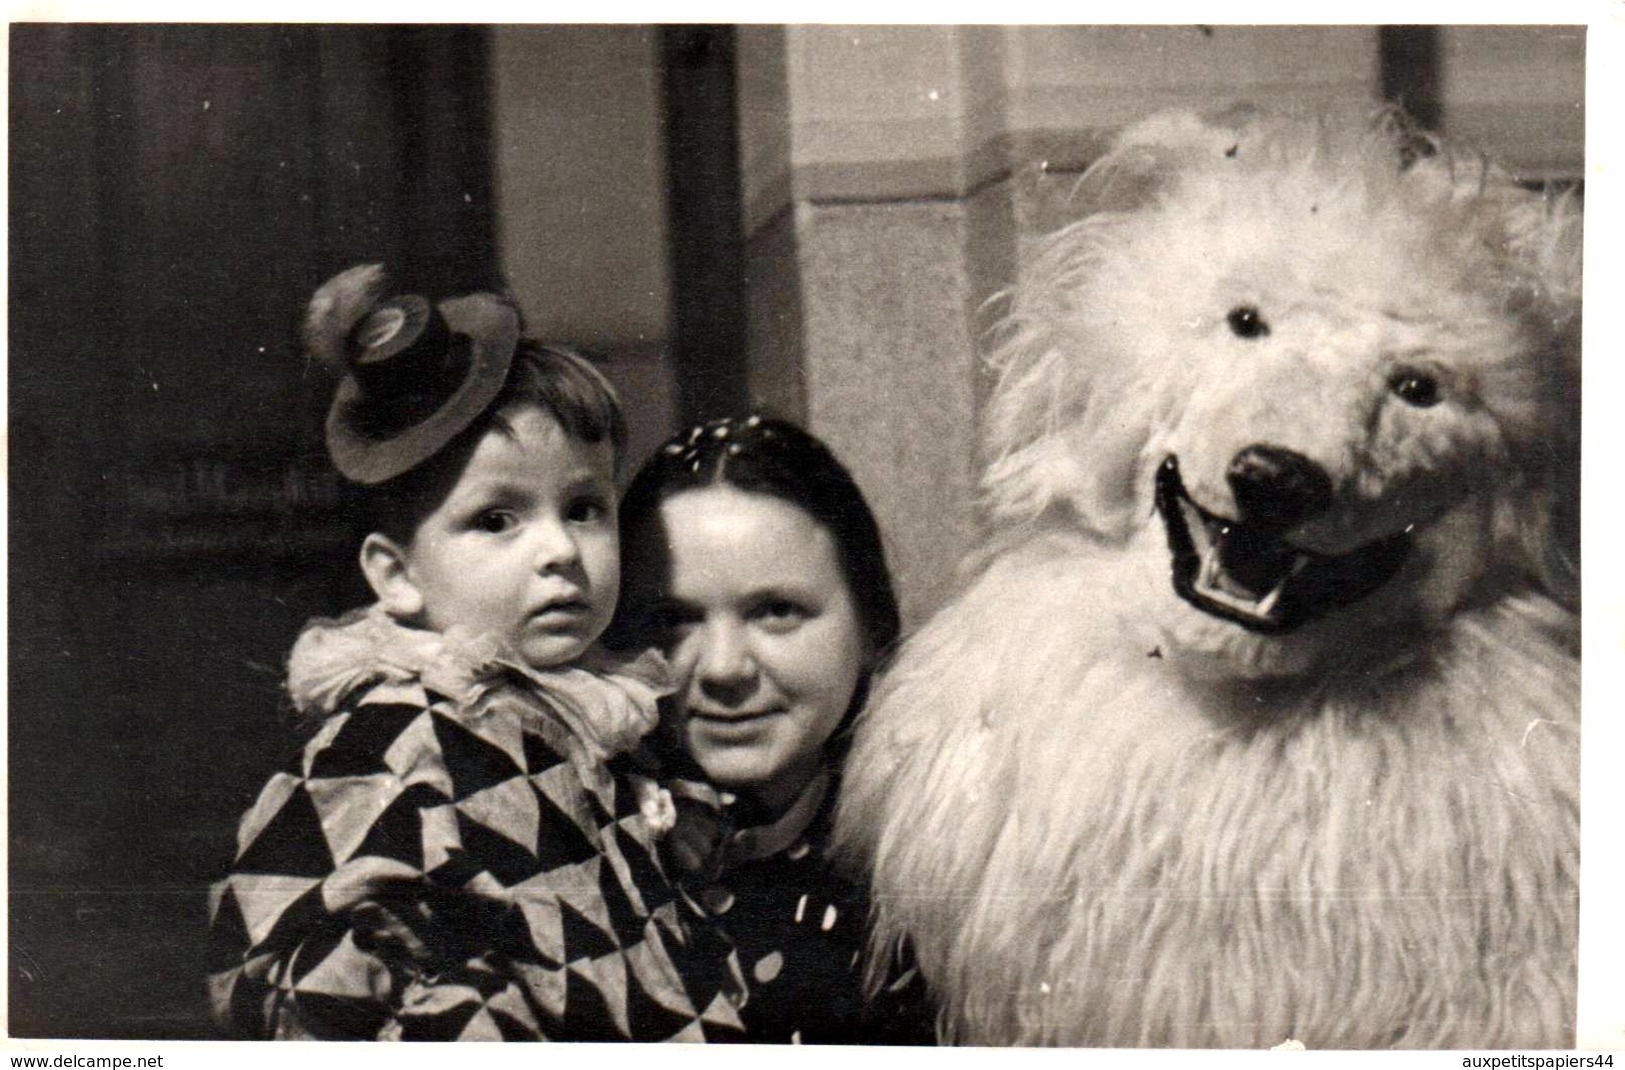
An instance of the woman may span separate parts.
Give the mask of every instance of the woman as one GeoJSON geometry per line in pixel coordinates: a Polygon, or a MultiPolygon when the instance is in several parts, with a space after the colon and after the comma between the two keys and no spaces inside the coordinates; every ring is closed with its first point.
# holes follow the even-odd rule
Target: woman
{"type": "Polygon", "coordinates": [[[933,1039],[929,1008],[911,972],[891,969],[896,979],[866,1002],[862,958],[867,914],[864,888],[835,872],[823,853],[837,792],[846,729],[867,695],[869,675],[899,632],[899,615],[877,525],[851,476],[818,440],[787,422],[754,417],[711,422],[672,439],[645,464],[625,495],[620,515],[626,582],[613,638],[618,646],[660,645],[671,658],[681,686],[664,721],[665,763],[689,776],[672,784],[680,815],[668,856],[738,946],[751,994],[741,1010],[751,1040],[767,1042],[928,1043],[933,1039]]]}

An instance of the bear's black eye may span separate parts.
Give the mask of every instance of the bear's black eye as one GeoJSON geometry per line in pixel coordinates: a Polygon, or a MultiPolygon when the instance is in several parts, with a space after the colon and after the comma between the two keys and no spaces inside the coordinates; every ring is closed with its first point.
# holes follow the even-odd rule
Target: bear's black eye
{"type": "Polygon", "coordinates": [[[1250,339],[1266,336],[1270,333],[1269,327],[1256,307],[1251,305],[1241,305],[1231,310],[1227,316],[1227,322],[1232,332],[1239,338],[1250,339]]]}
{"type": "Polygon", "coordinates": [[[1439,385],[1436,379],[1431,376],[1415,371],[1403,370],[1392,375],[1389,380],[1389,387],[1392,392],[1408,404],[1421,408],[1431,407],[1440,401],[1439,385]]]}

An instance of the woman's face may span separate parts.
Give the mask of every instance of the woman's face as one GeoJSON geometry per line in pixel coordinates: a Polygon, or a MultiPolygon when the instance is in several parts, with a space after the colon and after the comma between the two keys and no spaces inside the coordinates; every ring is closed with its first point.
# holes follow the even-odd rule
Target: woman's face
{"type": "MultiPolygon", "coordinates": [[[[869,659],[857,609],[839,566],[833,536],[804,510],[775,497],[718,485],[678,493],[661,504],[661,514],[669,560],[669,580],[660,598],[668,651],[681,682],[680,711],[675,730],[710,779],[774,812],[789,804],[818,770],[824,745],[846,714],[869,659]]],[[[650,570],[639,568],[632,575],[646,581],[650,570]]]]}

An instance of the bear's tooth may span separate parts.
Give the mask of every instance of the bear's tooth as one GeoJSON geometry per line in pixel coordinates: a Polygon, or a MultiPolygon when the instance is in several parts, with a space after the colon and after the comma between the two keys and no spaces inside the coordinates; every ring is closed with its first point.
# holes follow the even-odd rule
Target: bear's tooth
{"type": "Polygon", "coordinates": [[[1296,557],[1287,575],[1258,603],[1256,610],[1259,616],[1264,617],[1271,616],[1284,591],[1293,578],[1302,572],[1310,563],[1310,558],[1306,555],[1300,553],[1296,557]]]}
{"type": "Polygon", "coordinates": [[[1220,549],[1218,543],[1209,543],[1203,554],[1200,569],[1198,582],[1201,587],[1208,589],[1214,589],[1218,587],[1222,568],[1220,561],[1220,549]]]}
{"type": "Polygon", "coordinates": [[[1256,607],[1256,612],[1258,616],[1267,618],[1272,615],[1274,608],[1280,599],[1290,577],[1284,579],[1272,589],[1256,607]]]}

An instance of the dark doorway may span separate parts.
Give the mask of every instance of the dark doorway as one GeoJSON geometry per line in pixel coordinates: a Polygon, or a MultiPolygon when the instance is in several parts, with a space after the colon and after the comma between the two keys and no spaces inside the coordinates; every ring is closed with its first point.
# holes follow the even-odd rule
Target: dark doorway
{"type": "Polygon", "coordinates": [[[383,260],[414,285],[453,292],[495,283],[484,30],[457,27],[11,26],[10,283],[10,1033],[17,1036],[180,1038],[209,1036],[203,993],[207,886],[230,863],[236,819],[299,734],[280,708],[283,657],[303,620],[359,603],[352,534],[321,453],[319,422],[332,381],[305,364],[296,341],[299,302],[329,273],[360,260],[383,260]]]}

